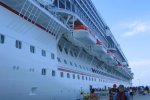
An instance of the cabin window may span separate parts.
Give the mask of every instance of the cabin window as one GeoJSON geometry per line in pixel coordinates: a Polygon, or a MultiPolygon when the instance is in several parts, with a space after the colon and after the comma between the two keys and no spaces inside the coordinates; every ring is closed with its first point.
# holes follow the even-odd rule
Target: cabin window
{"type": "Polygon", "coordinates": [[[46,51],[44,50],[42,50],[42,56],[46,57],[44,56],[46,56],[46,51]]]}
{"type": "Polygon", "coordinates": [[[73,58],[73,54],[71,50],[70,53],[73,58]]]}
{"type": "Polygon", "coordinates": [[[67,62],[68,61],[64,60],[64,63],[67,64],[67,62]]]}
{"type": "Polygon", "coordinates": [[[56,74],[54,70],[52,70],[52,76],[55,76],[56,74]]]}
{"type": "Polygon", "coordinates": [[[70,65],[73,66],[72,62],[70,60],[70,65]]]}
{"type": "Polygon", "coordinates": [[[4,35],[0,34],[0,43],[3,44],[4,44],[5,39],[4,35]]]}
{"type": "Polygon", "coordinates": [[[46,75],[46,69],[44,67],[42,70],[42,75],[46,75]]]}
{"type": "Polygon", "coordinates": [[[30,46],[30,51],[31,53],[35,53],[35,47],[34,46],[30,46]]]}
{"type": "Polygon", "coordinates": [[[67,78],[70,78],[70,74],[68,72],[67,74],[67,78]]]}
{"type": "Polygon", "coordinates": [[[85,69],[85,67],[83,66],[84,71],[85,69]]]}
{"type": "Polygon", "coordinates": [[[77,75],[77,78],[80,79],[80,75],[77,75]]]}
{"type": "Polygon", "coordinates": [[[81,65],[78,66],[81,68],[81,65]]]}
{"type": "Polygon", "coordinates": [[[74,53],[75,57],[77,57],[77,53],[74,53]]]}
{"type": "Polygon", "coordinates": [[[74,62],[75,66],[76,68],[77,66],[76,62],[75,64],[74,62]]]}
{"type": "Polygon", "coordinates": [[[63,72],[60,72],[60,76],[63,77],[64,76],[63,72]]]}
{"type": "Polygon", "coordinates": [[[67,48],[64,48],[66,54],[68,54],[68,52],[67,48]]]}
{"type": "Polygon", "coordinates": [[[84,76],[82,76],[82,80],[84,80],[84,76]]]}
{"type": "Polygon", "coordinates": [[[22,47],[22,42],[18,40],[16,40],[16,48],[21,49],[22,47]]]}
{"type": "Polygon", "coordinates": [[[61,62],[61,60],[58,56],[57,58],[58,62],[61,62]]]}
{"type": "Polygon", "coordinates": [[[89,82],[91,80],[90,76],[89,78],[89,82]]]}
{"type": "Polygon", "coordinates": [[[75,74],[73,74],[73,79],[75,79],[75,74]]]}
{"type": "Polygon", "coordinates": [[[54,53],[51,53],[51,58],[54,59],[55,59],[55,57],[54,53]]]}
{"type": "Polygon", "coordinates": [[[86,81],[88,79],[86,75],[86,81]]]}
{"type": "Polygon", "coordinates": [[[59,44],[58,47],[59,49],[62,53],[62,48],[59,44]]]}
{"type": "Polygon", "coordinates": [[[79,67],[82,69],[82,66],[79,67]]]}

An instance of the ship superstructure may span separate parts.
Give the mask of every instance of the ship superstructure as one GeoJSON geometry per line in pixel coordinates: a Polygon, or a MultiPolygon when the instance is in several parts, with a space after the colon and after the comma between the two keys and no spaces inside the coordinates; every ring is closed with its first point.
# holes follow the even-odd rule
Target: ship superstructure
{"type": "Polygon", "coordinates": [[[114,84],[123,84],[126,86],[131,86],[133,77],[133,73],[129,67],[128,62],[121,49],[108,26],[103,19],[98,13],[91,0],[0,0],[0,57],[1,61],[0,66],[1,70],[0,75],[0,89],[0,99],[5,100],[65,100],[77,100],[80,96],[81,91],[87,91],[91,88],[106,88],[110,87],[114,84]]]}

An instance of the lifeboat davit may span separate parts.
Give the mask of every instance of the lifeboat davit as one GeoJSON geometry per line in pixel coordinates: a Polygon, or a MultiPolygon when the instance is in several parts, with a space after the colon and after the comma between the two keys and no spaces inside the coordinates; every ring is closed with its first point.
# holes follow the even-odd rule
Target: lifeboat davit
{"type": "Polygon", "coordinates": [[[82,25],[79,25],[74,27],[73,37],[77,40],[84,44],[85,45],[94,45],[96,43],[96,39],[95,36],[86,26],[82,25]]]}

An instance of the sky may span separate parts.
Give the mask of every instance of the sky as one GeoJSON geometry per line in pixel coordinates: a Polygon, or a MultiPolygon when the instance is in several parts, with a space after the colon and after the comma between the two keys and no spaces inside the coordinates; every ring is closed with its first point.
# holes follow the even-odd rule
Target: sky
{"type": "Polygon", "coordinates": [[[150,87],[150,0],[92,0],[97,10],[101,15],[106,23],[110,28],[113,34],[117,41],[120,45],[127,59],[131,69],[134,74],[133,84],[134,86],[143,85],[149,85],[150,87]]]}

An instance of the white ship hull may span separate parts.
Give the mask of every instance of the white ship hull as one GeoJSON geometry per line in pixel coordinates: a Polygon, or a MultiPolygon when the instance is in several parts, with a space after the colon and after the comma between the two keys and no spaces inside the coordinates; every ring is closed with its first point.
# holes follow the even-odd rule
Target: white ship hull
{"type": "Polygon", "coordinates": [[[63,55],[59,53],[57,46],[57,42],[53,35],[50,34],[28,21],[15,14],[7,8],[0,6],[0,34],[3,34],[5,36],[5,40],[4,44],[0,44],[0,100],[77,100],[80,96],[81,91],[89,91],[89,86],[92,85],[92,87],[97,88],[111,87],[114,83],[119,84],[121,83],[127,86],[131,84],[101,75],[98,77],[95,75],[85,71],[80,71],[75,68],[71,68],[67,65],[58,63],[57,57],[65,58],[69,60],[70,59],[81,64],[86,64],[77,59],[74,59],[69,56],[63,55]],[[81,80],[80,76],[80,80],[71,78],[73,74],[82,76],[83,75],[88,77],[92,77],[96,78],[96,81],[81,80]],[[22,41],[22,49],[15,48],[15,43],[16,39],[22,41]],[[30,52],[30,45],[34,45],[36,49],[34,54],[30,52]],[[41,50],[43,49],[47,51],[46,57],[41,57],[41,50]],[[46,75],[42,75],[42,68],[48,69],[46,71],[46,75]],[[55,54],[55,59],[51,59],[51,53],[55,54]],[[64,78],[60,77],[60,72],[64,72],[64,78]],[[56,76],[52,76],[52,71],[55,71],[56,76]],[[70,78],[67,78],[67,73],[70,73],[70,78]],[[101,81],[98,80],[103,80],[101,81]]]}

